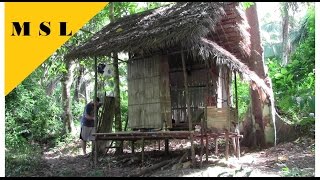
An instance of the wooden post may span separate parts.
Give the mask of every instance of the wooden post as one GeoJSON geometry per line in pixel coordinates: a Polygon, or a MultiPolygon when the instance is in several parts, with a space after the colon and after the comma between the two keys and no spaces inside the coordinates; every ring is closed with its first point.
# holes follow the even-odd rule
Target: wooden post
{"type": "MultiPolygon", "coordinates": [[[[95,76],[94,93],[94,102],[96,101],[97,95],[97,57],[95,57],[94,60],[94,66],[95,76]]],[[[92,155],[93,153],[94,152],[94,164],[96,168],[97,164],[97,154],[98,150],[97,143],[97,138],[95,135],[95,140],[94,140],[95,142],[93,147],[92,145],[92,155]],[[93,150],[94,148],[94,151],[93,150]]],[[[94,106],[94,125],[96,132],[97,130],[97,106],[94,106]]]]}
{"type": "Polygon", "coordinates": [[[233,152],[236,157],[237,154],[237,150],[236,137],[232,137],[233,148],[233,152]]]}
{"type": "MultiPolygon", "coordinates": [[[[169,152],[169,140],[167,139],[165,139],[165,152],[168,156],[169,152]]],[[[160,147],[160,146],[159,145],[159,147],[160,147]]]]}
{"type": "Polygon", "coordinates": [[[240,137],[238,136],[241,134],[238,134],[236,139],[237,153],[237,157],[239,160],[240,156],[240,142],[239,141],[240,137]]]}
{"type": "Polygon", "coordinates": [[[132,147],[132,154],[136,153],[134,151],[134,141],[131,141],[132,147]]]}
{"type": "Polygon", "coordinates": [[[229,151],[229,133],[227,130],[225,133],[226,146],[225,153],[226,160],[228,161],[229,151]]]}
{"type": "MultiPolygon", "coordinates": [[[[236,71],[234,71],[235,87],[235,92],[236,108],[236,119],[238,124],[238,128],[240,128],[239,124],[238,107],[238,99],[237,86],[236,71]]],[[[236,144],[236,155],[239,160],[240,157],[240,144],[239,139],[240,131],[237,131],[236,144]]]]}
{"type": "MultiPolygon", "coordinates": [[[[202,160],[204,144],[203,141],[203,136],[205,135],[207,138],[206,130],[207,132],[206,128],[207,124],[203,123],[207,120],[207,99],[204,100],[205,105],[204,114],[203,118],[201,118],[201,144],[200,161],[200,167],[202,167],[202,160]]],[[[206,88],[207,92],[205,97],[209,98],[208,81],[208,73],[207,71],[207,75],[206,78],[207,76],[206,88]]],[[[208,161],[208,153],[207,149],[208,141],[206,144],[206,161],[208,161]]],[[[208,140],[206,137],[206,141],[208,140]]]]}
{"type": "Polygon", "coordinates": [[[160,140],[158,140],[158,149],[160,152],[160,140]]]}
{"type": "Polygon", "coordinates": [[[193,136],[193,134],[191,132],[193,128],[192,127],[192,120],[191,115],[190,102],[188,88],[188,83],[186,69],[185,57],[182,49],[181,51],[181,55],[183,68],[184,78],[184,83],[186,96],[187,110],[188,114],[189,130],[190,134],[191,148],[191,152],[192,166],[195,167],[195,153],[193,141],[194,141],[193,136]]]}
{"type": "Polygon", "coordinates": [[[202,168],[202,162],[203,150],[204,146],[203,137],[204,133],[203,132],[203,117],[201,120],[201,143],[200,158],[200,168],[202,168]]]}
{"type": "Polygon", "coordinates": [[[238,124],[238,128],[239,126],[238,111],[238,100],[237,85],[236,72],[234,72],[235,86],[235,95],[236,109],[236,120],[238,124]]]}
{"type": "MultiPolygon", "coordinates": [[[[208,135],[207,128],[208,128],[207,124],[208,126],[207,121],[207,109],[208,103],[207,105],[207,100],[205,100],[205,108],[204,119],[205,117],[204,122],[204,128],[206,140],[206,162],[208,162],[209,149],[207,148],[209,148],[208,145],[209,145],[208,140],[209,140],[208,135]]],[[[210,93],[209,81],[210,77],[209,79],[210,72],[209,72],[211,68],[210,63],[209,61],[208,65],[209,69],[208,67],[207,78],[207,85],[206,83],[207,89],[207,97],[208,97],[210,93]]]]}
{"type": "Polygon", "coordinates": [[[208,142],[209,140],[207,132],[205,132],[206,142],[206,162],[208,162],[209,149],[208,145],[209,143],[208,142]]]}
{"type": "Polygon", "coordinates": [[[218,137],[216,137],[214,138],[215,142],[215,154],[217,157],[218,153],[218,137]]]}
{"type": "Polygon", "coordinates": [[[142,167],[144,163],[144,138],[142,138],[142,167]]]}

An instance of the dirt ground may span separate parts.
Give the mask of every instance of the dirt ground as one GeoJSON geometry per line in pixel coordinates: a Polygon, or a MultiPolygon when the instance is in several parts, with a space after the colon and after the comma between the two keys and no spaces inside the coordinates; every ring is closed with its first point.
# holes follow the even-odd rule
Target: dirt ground
{"type": "MultiPolygon", "coordinates": [[[[241,148],[241,156],[238,160],[232,153],[231,147],[231,154],[227,162],[224,156],[223,144],[222,143],[218,156],[214,155],[214,148],[210,143],[209,150],[208,163],[204,154],[202,166],[200,169],[200,160],[199,155],[196,156],[196,164],[195,168],[190,168],[190,157],[182,158],[183,154],[189,154],[189,142],[186,140],[170,140],[170,153],[166,155],[164,149],[164,144],[160,144],[160,151],[159,145],[154,142],[150,142],[145,148],[144,162],[141,161],[141,149],[136,148],[135,154],[131,154],[131,150],[129,146],[124,143],[124,154],[115,156],[114,149],[110,149],[107,154],[101,155],[98,159],[98,164],[95,168],[91,156],[83,157],[79,139],[63,147],[46,150],[43,154],[43,160],[40,169],[35,169],[30,176],[85,176],[126,177],[130,176],[173,177],[247,177],[266,177],[301,176],[314,177],[315,162],[314,145],[314,139],[306,138],[300,138],[293,142],[282,143],[274,147],[258,151],[250,151],[244,147],[241,148]],[[139,174],[150,167],[164,161],[166,165],[156,168],[152,171],[139,174]],[[177,162],[181,159],[181,163],[177,162]]],[[[196,155],[200,152],[199,148],[196,148],[196,155]]],[[[197,145],[195,147],[199,147],[199,141],[197,145]]],[[[92,150],[89,146],[87,150],[92,150]]]]}

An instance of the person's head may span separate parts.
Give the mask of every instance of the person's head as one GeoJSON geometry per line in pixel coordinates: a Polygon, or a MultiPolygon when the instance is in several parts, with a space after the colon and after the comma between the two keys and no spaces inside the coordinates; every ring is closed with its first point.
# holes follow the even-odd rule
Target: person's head
{"type": "Polygon", "coordinates": [[[98,97],[97,96],[94,102],[93,100],[94,105],[98,106],[100,102],[100,98],[98,97]]]}

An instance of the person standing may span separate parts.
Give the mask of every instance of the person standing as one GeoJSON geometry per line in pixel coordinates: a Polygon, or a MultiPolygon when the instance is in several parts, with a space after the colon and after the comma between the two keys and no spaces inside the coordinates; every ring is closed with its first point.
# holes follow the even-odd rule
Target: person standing
{"type": "Polygon", "coordinates": [[[81,119],[81,129],[80,134],[81,144],[83,152],[84,155],[87,156],[86,151],[86,146],[88,141],[92,141],[95,140],[95,137],[91,134],[95,133],[94,120],[95,120],[94,113],[95,106],[97,109],[101,106],[100,101],[101,100],[97,97],[95,100],[90,102],[85,106],[83,115],[81,119]]]}

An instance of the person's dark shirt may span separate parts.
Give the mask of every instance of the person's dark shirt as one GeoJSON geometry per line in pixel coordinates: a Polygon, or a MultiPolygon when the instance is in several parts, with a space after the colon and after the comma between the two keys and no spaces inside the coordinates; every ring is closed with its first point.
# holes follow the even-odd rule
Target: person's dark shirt
{"type": "Polygon", "coordinates": [[[83,125],[89,127],[94,127],[94,120],[90,119],[87,119],[85,115],[87,114],[88,115],[92,117],[94,116],[94,105],[91,101],[91,103],[88,103],[85,107],[85,111],[83,115],[83,125]]]}
{"type": "MultiPolygon", "coordinates": [[[[81,121],[81,125],[83,125],[89,127],[94,127],[94,120],[90,119],[88,119],[85,117],[85,113],[86,114],[92,117],[94,116],[94,104],[95,103],[91,102],[89,103],[85,106],[83,115],[81,121]]],[[[97,107],[99,109],[103,104],[101,103],[99,103],[97,107]]]]}

